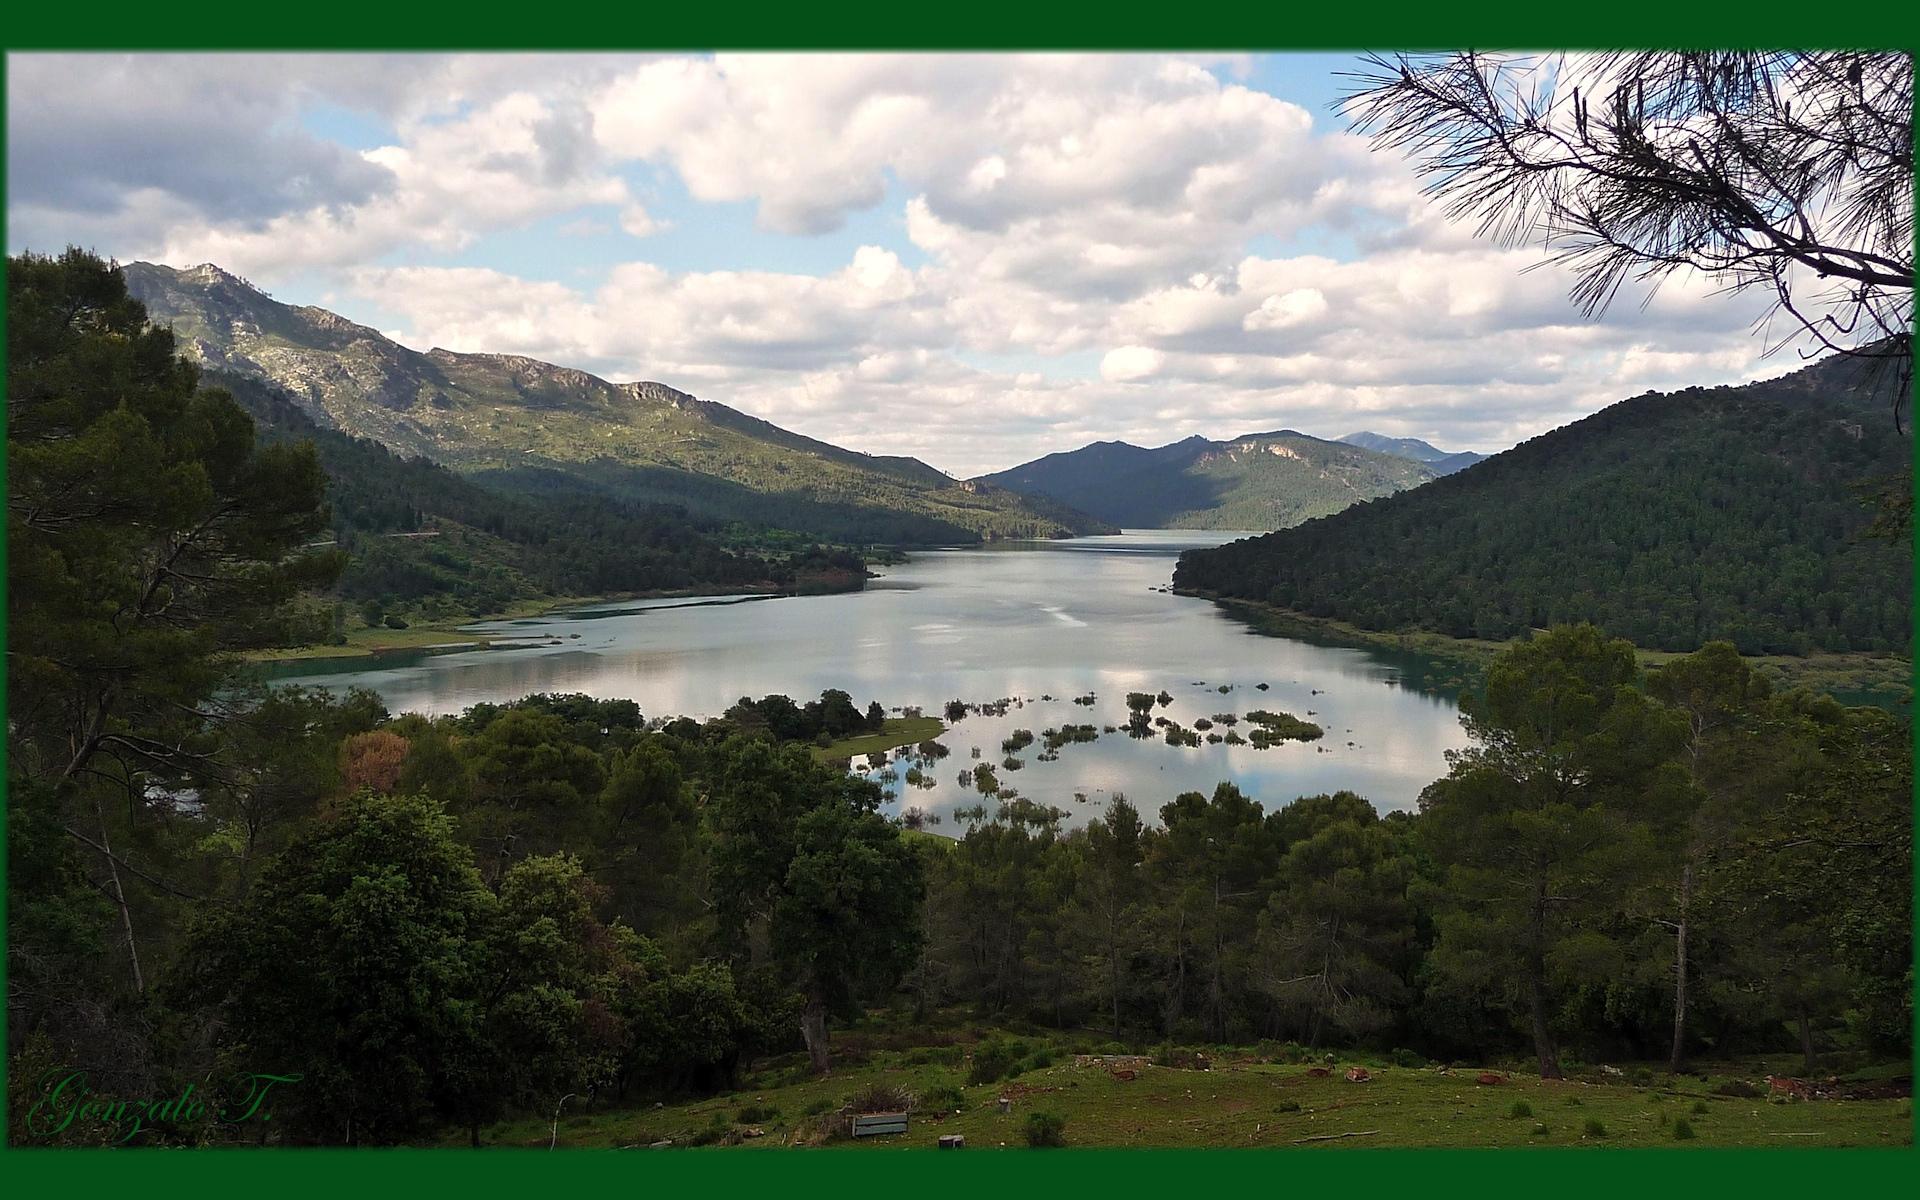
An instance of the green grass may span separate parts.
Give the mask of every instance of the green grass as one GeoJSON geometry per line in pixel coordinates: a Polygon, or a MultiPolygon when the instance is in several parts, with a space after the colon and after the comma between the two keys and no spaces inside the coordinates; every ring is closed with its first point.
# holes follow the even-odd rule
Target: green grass
{"type": "MultiPolygon", "coordinates": [[[[1686,1076],[1652,1100],[1646,1087],[1620,1082],[1543,1081],[1516,1075],[1500,1086],[1477,1085],[1477,1068],[1398,1068],[1368,1059],[1372,1082],[1348,1083],[1341,1061],[1327,1078],[1311,1077],[1306,1067],[1219,1057],[1210,1071],[1150,1067],[1126,1083],[1099,1067],[1076,1068],[1072,1054],[1058,1054],[1053,1065],[990,1084],[965,1086],[965,1064],[915,1063],[913,1050],[846,1055],[826,1080],[809,1077],[798,1055],[777,1061],[730,1094],[685,1103],[594,1113],[587,1124],[560,1128],[559,1144],[583,1147],[645,1146],[669,1138],[680,1146],[748,1104],[784,1114],[762,1123],[765,1136],[740,1142],[741,1149],[817,1144],[823,1114],[876,1083],[902,1087],[917,1095],[959,1096],[961,1112],[915,1113],[908,1134],[847,1143],[855,1148],[933,1148],[940,1134],[964,1134],[970,1149],[1026,1148],[1027,1117],[1040,1110],[1062,1117],[1070,1147],[1487,1147],[1539,1145],[1670,1146],[1905,1146],[1911,1142],[1907,1099],[1782,1103],[1717,1099],[1710,1113],[1689,1116],[1690,1135],[1677,1136],[1667,1112],[1706,1094],[1707,1084],[1686,1076]],[[1546,1133],[1511,1115],[1521,1103],[1545,1115],[1546,1133]],[[998,1112],[997,1098],[1012,1096],[1011,1112],[998,1112]]],[[[532,1118],[496,1126],[485,1138],[496,1145],[547,1145],[551,1122],[532,1118]]]]}
{"type": "Polygon", "coordinates": [[[824,747],[815,747],[813,753],[822,760],[847,759],[877,752],[889,751],[897,747],[935,738],[946,729],[939,719],[930,717],[887,718],[881,731],[840,740],[824,747]]]}
{"type": "Polygon", "coordinates": [[[457,645],[486,645],[497,639],[498,635],[477,633],[448,628],[413,626],[403,630],[365,627],[348,631],[345,645],[321,645],[249,652],[246,657],[254,661],[285,661],[311,659],[361,657],[392,650],[421,649],[457,645]]]}

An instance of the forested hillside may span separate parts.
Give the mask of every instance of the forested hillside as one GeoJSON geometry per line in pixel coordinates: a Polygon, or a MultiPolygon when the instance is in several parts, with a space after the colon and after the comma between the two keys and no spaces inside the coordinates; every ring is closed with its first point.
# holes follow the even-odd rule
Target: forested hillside
{"type": "Polygon", "coordinates": [[[1273,530],[1339,511],[1354,502],[1420,485],[1437,474],[1433,468],[1410,458],[1283,430],[1216,442],[1197,436],[1151,450],[1122,442],[1097,442],[1072,452],[1054,454],[978,479],[979,483],[1008,488],[1032,497],[1050,499],[1124,527],[1273,530]]]}
{"type": "Polygon", "coordinates": [[[313,444],[327,476],[333,538],[348,560],[333,594],[370,613],[403,611],[428,617],[494,613],[527,599],[698,588],[795,587],[829,569],[856,581],[862,568],[856,555],[821,550],[799,555],[748,553],[723,546],[718,523],[691,518],[680,508],[636,504],[582,489],[542,490],[489,487],[422,458],[404,458],[371,441],[319,426],[281,390],[251,377],[209,371],[205,383],[227,389],[256,420],[263,440],[313,444]]]}
{"type": "Polygon", "coordinates": [[[1592,620],[1644,646],[1684,651],[1727,638],[1747,653],[1909,649],[1912,554],[1905,540],[1870,536],[1877,511],[1864,493],[1882,491],[1911,468],[1911,446],[1849,360],[1826,360],[1777,381],[1636,397],[1408,493],[1379,499],[1300,527],[1182,556],[1175,578],[1179,589],[1265,603],[1374,630],[1426,629],[1454,636],[1499,639],[1564,621],[1592,620]]]}
{"type": "Polygon", "coordinates": [[[636,502],[677,504],[702,517],[772,526],[835,541],[933,544],[1015,537],[1054,537],[1103,531],[1103,524],[1063,506],[952,479],[917,459],[865,455],[797,434],[657,382],[611,383],[588,373],[514,355],[413,350],[322,308],[286,305],[210,263],[184,271],[144,262],[123,267],[129,289],[158,323],[173,328],[185,353],[206,366],[279,384],[322,426],[370,439],[405,455],[423,455],[460,471],[571,476],[573,487],[636,502]]]}

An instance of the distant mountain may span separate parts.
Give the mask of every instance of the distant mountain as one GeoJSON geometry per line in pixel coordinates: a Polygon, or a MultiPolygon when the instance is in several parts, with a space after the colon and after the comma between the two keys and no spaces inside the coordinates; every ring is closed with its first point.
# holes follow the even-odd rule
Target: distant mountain
{"type": "Polygon", "coordinates": [[[372,441],[321,426],[283,390],[257,378],[212,369],[203,375],[205,385],[224,388],[252,415],[262,439],[312,442],[327,476],[333,538],[350,557],[333,595],[342,600],[431,616],[496,614],[523,600],[686,589],[815,588],[829,569],[856,585],[862,567],[849,555],[768,556],[727,548],[717,522],[692,519],[676,508],[642,505],[599,494],[530,494],[491,488],[421,457],[405,458],[372,441]]]}
{"type": "Polygon", "coordinates": [[[1174,578],[1180,590],[1259,602],[1380,631],[1427,630],[1499,640],[1556,623],[1589,620],[1642,646],[1683,652],[1724,637],[1747,653],[1911,649],[1911,543],[1868,536],[1877,511],[1862,495],[1911,485],[1912,444],[1894,425],[1885,396],[1857,359],[1834,356],[1783,378],[1741,386],[1645,394],[1492,456],[1473,469],[1288,530],[1182,555],[1174,578]]]}
{"type": "Polygon", "coordinates": [[[421,455],[465,473],[485,473],[497,485],[581,490],[639,502],[677,504],[698,515],[784,529],[837,541],[929,543],[1004,537],[1057,537],[1108,529],[1085,514],[992,487],[958,481],[916,459],[865,455],[809,438],[657,382],[611,383],[588,373],[518,356],[410,349],[322,308],[285,305],[212,264],[182,270],[135,262],[123,267],[130,292],[146,304],[154,321],[173,326],[183,351],[212,368],[267,380],[287,390],[319,425],[377,442],[403,455],[421,455]]]}
{"type": "Polygon", "coordinates": [[[1364,431],[1350,434],[1340,438],[1341,442],[1427,464],[1437,477],[1450,474],[1484,460],[1488,456],[1469,451],[1451,452],[1441,450],[1422,440],[1414,438],[1395,438],[1364,431]]]}
{"type": "Polygon", "coordinates": [[[1094,443],[1075,451],[1057,453],[981,478],[977,482],[1056,501],[1122,527],[1271,530],[1341,510],[1354,502],[1413,487],[1435,477],[1434,470],[1411,460],[1288,430],[1245,435],[1222,443],[1197,436],[1154,449],[1116,441],[1094,443]]]}

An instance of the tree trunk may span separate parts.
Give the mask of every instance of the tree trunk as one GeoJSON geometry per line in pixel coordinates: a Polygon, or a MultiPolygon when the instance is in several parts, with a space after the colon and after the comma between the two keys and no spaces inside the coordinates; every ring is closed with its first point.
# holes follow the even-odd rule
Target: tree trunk
{"type": "Polygon", "coordinates": [[[1672,1074],[1679,1075],[1685,1069],[1685,1044],[1688,997],[1689,909],[1693,878],[1693,866],[1689,862],[1682,869],[1676,940],[1674,1020],[1669,1069],[1672,1074]]]}
{"type": "Polygon", "coordinates": [[[136,993],[144,994],[144,980],[136,943],[134,928],[123,884],[111,846],[108,826],[103,805],[96,795],[95,808],[100,827],[101,846],[107,866],[115,900],[123,923],[136,993]]]}
{"type": "Polygon", "coordinates": [[[812,1069],[816,1075],[826,1075],[831,1067],[826,1020],[826,1005],[823,997],[816,992],[810,992],[802,1016],[801,1029],[809,1055],[812,1069]]]}
{"type": "Polygon", "coordinates": [[[1547,880],[1543,874],[1536,876],[1531,917],[1530,943],[1528,953],[1528,976],[1530,1017],[1541,1079],[1564,1079],[1558,1059],[1557,1049],[1549,1027],[1543,942],[1545,937],[1546,888],[1547,880]]]}
{"type": "Polygon", "coordinates": [[[1804,1061],[1804,1073],[1810,1076],[1816,1072],[1816,1061],[1809,1015],[1803,1006],[1799,1011],[1798,1022],[1804,1061]]]}
{"type": "Polygon", "coordinates": [[[1545,986],[1540,967],[1536,965],[1534,977],[1530,982],[1530,1011],[1532,1028],[1541,1079],[1564,1079],[1558,1060],[1556,1047],[1548,1025],[1545,986]]]}

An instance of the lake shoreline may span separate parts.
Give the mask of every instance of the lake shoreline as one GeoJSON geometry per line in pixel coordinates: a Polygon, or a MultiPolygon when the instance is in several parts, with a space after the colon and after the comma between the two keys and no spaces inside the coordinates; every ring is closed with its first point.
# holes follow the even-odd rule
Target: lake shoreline
{"type": "MultiPolygon", "coordinates": [[[[1172,593],[1209,601],[1263,633],[1375,649],[1413,653],[1466,665],[1477,677],[1510,642],[1457,638],[1425,630],[1390,632],[1370,630],[1333,618],[1318,617],[1269,604],[1224,597],[1201,589],[1174,588],[1172,593]]],[[[1912,685],[1912,660],[1894,654],[1860,653],[1742,656],[1774,684],[1789,689],[1797,687],[1845,696],[1876,695],[1895,705],[1912,685]]],[[[1681,652],[1635,647],[1641,668],[1656,667],[1685,655],[1681,652]]]]}
{"type": "Polygon", "coordinates": [[[463,648],[487,648],[500,643],[512,644],[524,640],[510,634],[475,631],[474,626],[494,622],[536,618],[567,610],[607,604],[700,597],[755,597],[778,598],[840,594],[863,591],[868,581],[880,577],[871,571],[857,578],[849,572],[808,579],[795,587],[770,584],[695,587],[545,598],[516,605],[494,612],[418,623],[399,630],[365,627],[348,632],[346,645],[316,645],[244,652],[241,657],[249,663],[281,663],[351,658],[370,658],[394,652],[463,648]]]}

